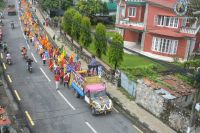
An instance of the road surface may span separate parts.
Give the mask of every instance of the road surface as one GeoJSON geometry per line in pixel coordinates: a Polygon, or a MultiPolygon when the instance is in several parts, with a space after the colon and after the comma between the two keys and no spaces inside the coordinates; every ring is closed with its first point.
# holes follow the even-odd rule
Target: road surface
{"type": "MultiPolygon", "coordinates": [[[[114,111],[110,114],[98,116],[92,116],[90,110],[84,100],[75,98],[71,89],[64,88],[63,86],[57,92],[55,89],[55,83],[53,78],[53,74],[47,68],[47,66],[43,66],[41,59],[36,52],[35,48],[30,44],[28,44],[22,32],[22,28],[20,24],[18,16],[5,16],[4,39],[8,44],[9,50],[11,53],[13,64],[10,66],[6,66],[6,72],[8,75],[9,82],[12,84],[13,88],[18,99],[21,103],[25,114],[28,120],[30,126],[34,133],[140,133],[140,131],[133,126],[130,121],[118,112],[114,111]],[[33,68],[33,73],[30,74],[26,69],[26,64],[25,60],[21,57],[20,48],[24,45],[28,50],[28,56],[34,59],[33,68]],[[11,20],[15,20],[15,28],[16,29],[12,30],[9,23],[11,20]]],[[[10,0],[7,2],[14,4],[15,1],[10,0]]]]}

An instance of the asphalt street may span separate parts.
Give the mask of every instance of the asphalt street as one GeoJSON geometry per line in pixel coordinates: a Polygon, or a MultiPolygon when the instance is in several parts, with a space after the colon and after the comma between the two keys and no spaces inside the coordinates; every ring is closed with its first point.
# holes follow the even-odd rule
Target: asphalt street
{"type": "MultiPolygon", "coordinates": [[[[53,77],[53,73],[50,72],[47,67],[42,65],[42,61],[36,52],[35,48],[30,44],[26,41],[25,37],[22,32],[22,28],[20,24],[18,16],[5,16],[4,23],[5,23],[4,30],[4,40],[8,43],[8,47],[12,57],[13,64],[9,66],[6,64],[6,73],[10,76],[9,79],[18,96],[18,98],[23,106],[23,110],[28,111],[23,113],[25,113],[29,122],[29,124],[32,129],[34,133],[140,133],[140,131],[134,127],[128,119],[127,119],[116,110],[109,114],[105,115],[96,116],[92,116],[89,108],[83,99],[77,99],[74,95],[73,91],[70,89],[64,88],[62,84],[59,91],[55,91],[55,83],[53,77]],[[33,67],[33,72],[29,73],[26,69],[26,64],[25,60],[21,57],[20,48],[24,45],[28,50],[28,56],[34,60],[33,67]],[[15,29],[12,30],[10,24],[10,20],[14,20],[15,24],[15,29]]],[[[9,4],[14,4],[16,1],[8,0],[9,4]]],[[[4,59],[5,61],[5,54],[4,59]]]]}

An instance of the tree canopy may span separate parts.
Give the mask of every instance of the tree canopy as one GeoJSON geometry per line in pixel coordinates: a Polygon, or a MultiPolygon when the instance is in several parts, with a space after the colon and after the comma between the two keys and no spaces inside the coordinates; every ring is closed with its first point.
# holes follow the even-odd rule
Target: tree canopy
{"type": "Polygon", "coordinates": [[[73,15],[71,22],[72,20],[72,24],[71,33],[72,37],[76,40],[77,40],[81,37],[80,36],[81,22],[82,18],[81,14],[78,12],[76,12],[74,16],[73,15]]]}
{"type": "Polygon", "coordinates": [[[105,56],[107,49],[107,43],[106,32],[106,28],[102,23],[98,23],[96,27],[96,31],[94,39],[94,42],[97,56],[98,56],[100,59],[103,53],[105,56]]]}
{"type": "Polygon", "coordinates": [[[62,26],[63,30],[69,34],[70,35],[71,35],[72,27],[72,19],[74,15],[75,15],[77,11],[75,9],[72,8],[68,9],[66,12],[65,10],[64,16],[62,22],[62,26]]]}
{"type": "Polygon", "coordinates": [[[77,2],[76,7],[76,8],[81,14],[86,16],[92,18],[96,16],[96,14],[107,13],[107,6],[105,6],[101,0],[90,0],[84,1],[86,0],[81,0],[77,2]]]}
{"type": "Polygon", "coordinates": [[[92,42],[91,31],[91,23],[89,18],[85,16],[82,18],[81,24],[82,28],[81,26],[81,32],[80,41],[83,45],[84,47],[88,47],[91,42],[92,42]]]}
{"type": "Polygon", "coordinates": [[[40,0],[39,3],[41,6],[43,10],[54,9],[61,9],[65,10],[73,5],[73,0],[40,0]]]}
{"type": "Polygon", "coordinates": [[[115,33],[115,34],[112,40],[111,44],[109,48],[108,54],[109,58],[109,63],[110,61],[111,65],[112,63],[116,71],[117,66],[118,68],[120,64],[123,60],[123,52],[124,54],[123,47],[123,40],[122,36],[118,33],[115,33]]]}

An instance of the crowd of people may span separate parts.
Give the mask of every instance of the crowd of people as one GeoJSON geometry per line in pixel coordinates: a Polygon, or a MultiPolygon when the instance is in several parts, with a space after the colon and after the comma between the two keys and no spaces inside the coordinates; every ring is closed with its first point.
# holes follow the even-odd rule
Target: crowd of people
{"type": "MultiPolygon", "coordinates": [[[[66,51],[64,47],[60,48],[55,48],[49,40],[47,35],[38,24],[38,20],[34,18],[32,13],[30,11],[29,3],[28,3],[24,0],[22,0],[21,5],[21,9],[20,18],[24,28],[24,34],[26,37],[29,43],[36,47],[36,51],[40,56],[43,62],[43,65],[48,65],[49,70],[53,72],[55,76],[54,77],[56,84],[56,89],[58,89],[59,83],[63,83],[64,86],[69,86],[70,76],[70,72],[69,68],[74,68],[72,69],[76,71],[81,70],[81,62],[75,57],[75,53],[74,53],[69,57],[67,57],[66,51]]],[[[25,53],[23,47],[23,54],[25,53]]]]}

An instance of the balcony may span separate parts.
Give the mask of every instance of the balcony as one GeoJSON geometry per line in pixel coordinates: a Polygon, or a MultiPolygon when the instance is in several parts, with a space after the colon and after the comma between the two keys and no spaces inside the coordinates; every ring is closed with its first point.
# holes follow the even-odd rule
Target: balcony
{"type": "Polygon", "coordinates": [[[200,28],[200,24],[197,28],[193,28],[185,27],[180,28],[180,32],[183,33],[189,34],[196,35],[200,28]]]}
{"type": "Polygon", "coordinates": [[[128,20],[122,20],[121,19],[120,24],[122,24],[130,26],[140,27],[144,27],[144,23],[142,22],[132,22],[128,20]]]}
{"type": "Polygon", "coordinates": [[[124,29],[130,29],[138,31],[143,31],[144,29],[144,23],[142,22],[133,22],[128,19],[130,18],[128,18],[121,20],[117,25],[116,23],[116,27],[124,29]]]}

